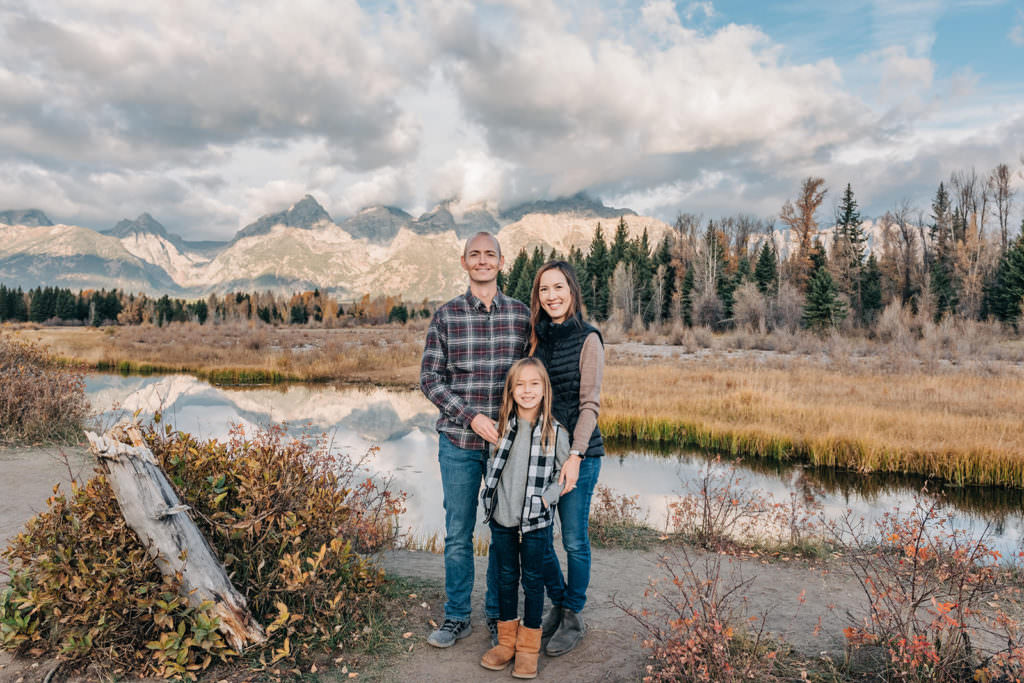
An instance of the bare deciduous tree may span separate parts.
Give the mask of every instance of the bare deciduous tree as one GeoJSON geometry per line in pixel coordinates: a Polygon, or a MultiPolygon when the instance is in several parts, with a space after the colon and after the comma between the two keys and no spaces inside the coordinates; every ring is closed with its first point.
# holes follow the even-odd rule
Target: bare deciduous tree
{"type": "Polygon", "coordinates": [[[779,216],[780,220],[796,233],[798,240],[798,249],[793,266],[794,279],[801,288],[805,286],[811,267],[810,255],[814,236],[818,228],[816,214],[822,203],[827,192],[824,179],[819,177],[808,177],[802,183],[799,195],[794,203],[788,200],[783,206],[779,216]]]}
{"type": "Polygon", "coordinates": [[[1007,164],[1001,163],[994,168],[989,177],[988,182],[991,195],[995,203],[1000,237],[1000,253],[1005,253],[1008,246],[1009,215],[1015,191],[1011,188],[1011,173],[1007,164]]]}

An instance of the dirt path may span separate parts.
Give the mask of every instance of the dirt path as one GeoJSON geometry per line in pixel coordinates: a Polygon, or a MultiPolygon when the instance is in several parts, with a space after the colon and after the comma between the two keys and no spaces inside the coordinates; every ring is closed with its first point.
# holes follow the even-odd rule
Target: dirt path
{"type": "MultiPolygon", "coordinates": [[[[759,560],[723,557],[722,576],[754,579],[745,594],[744,613],[753,616],[769,610],[768,629],[801,652],[813,655],[826,651],[841,659],[844,641],[842,629],[849,624],[846,612],[858,613],[864,598],[854,578],[843,571],[811,567],[799,561],[763,563],[759,560]]],[[[584,612],[589,631],[578,649],[559,658],[541,657],[539,680],[564,681],[640,681],[645,662],[636,622],[610,601],[614,595],[619,602],[640,606],[651,578],[664,576],[657,551],[594,550],[589,602],[584,612]]],[[[432,628],[426,619],[414,626],[413,649],[395,659],[385,673],[373,679],[396,683],[407,681],[469,681],[506,680],[507,674],[488,672],[479,666],[479,657],[490,647],[482,610],[483,597],[482,578],[486,569],[486,558],[476,558],[477,578],[474,593],[473,634],[444,651],[427,645],[425,639],[432,628]]],[[[443,580],[442,556],[419,552],[397,551],[384,556],[384,566],[393,574],[443,580]]],[[[439,623],[442,616],[442,604],[430,605],[430,617],[439,623]]],[[[689,551],[702,567],[706,554],[689,551]]]]}

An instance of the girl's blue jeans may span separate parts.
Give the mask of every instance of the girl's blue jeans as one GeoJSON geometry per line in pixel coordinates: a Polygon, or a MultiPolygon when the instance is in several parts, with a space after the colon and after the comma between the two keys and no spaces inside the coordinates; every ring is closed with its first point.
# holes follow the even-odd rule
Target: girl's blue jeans
{"type": "Polygon", "coordinates": [[[591,549],[588,530],[591,500],[599,475],[603,457],[585,457],[581,464],[576,488],[560,498],[558,504],[562,541],[567,557],[567,581],[563,574],[552,543],[549,548],[544,567],[544,581],[548,596],[553,605],[567,608],[578,613],[584,608],[590,578],[591,560],[591,549]]]}
{"type": "Polygon", "coordinates": [[[518,617],[518,601],[520,576],[524,595],[524,607],[522,625],[527,628],[540,628],[542,619],[544,592],[544,570],[547,553],[553,549],[551,525],[520,534],[519,528],[502,526],[490,520],[491,542],[490,553],[495,559],[495,567],[498,579],[499,618],[504,622],[518,617]]]}

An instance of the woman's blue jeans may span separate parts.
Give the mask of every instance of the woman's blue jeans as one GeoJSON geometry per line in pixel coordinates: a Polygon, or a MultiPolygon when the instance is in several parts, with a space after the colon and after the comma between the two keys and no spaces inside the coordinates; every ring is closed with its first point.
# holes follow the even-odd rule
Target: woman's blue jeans
{"type": "Polygon", "coordinates": [[[520,534],[519,527],[503,527],[492,520],[490,524],[491,534],[490,554],[495,558],[498,581],[499,616],[502,621],[514,620],[518,615],[518,601],[520,577],[524,594],[523,626],[527,628],[537,628],[541,626],[544,596],[544,570],[548,552],[552,547],[552,526],[548,526],[520,534]]]}
{"type": "MultiPolygon", "coordinates": [[[[473,540],[480,489],[486,467],[487,453],[483,450],[467,450],[454,445],[442,432],[439,436],[439,461],[444,500],[446,533],[444,550],[446,602],[444,607],[445,619],[468,620],[472,612],[471,597],[475,575],[473,540]]],[[[498,617],[497,578],[493,553],[488,562],[485,613],[487,617],[498,617]]]]}
{"type": "Polygon", "coordinates": [[[590,504],[599,475],[603,457],[585,457],[581,463],[576,488],[560,498],[558,504],[562,541],[567,557],[567,582],[562,572],[553,544],[549,545],[544,570],[544,579],[548,596],[553,605],[567,608],[577,613],[583,610],[590,578],[591,560],[591,549],[588,532],[590,504]]]}

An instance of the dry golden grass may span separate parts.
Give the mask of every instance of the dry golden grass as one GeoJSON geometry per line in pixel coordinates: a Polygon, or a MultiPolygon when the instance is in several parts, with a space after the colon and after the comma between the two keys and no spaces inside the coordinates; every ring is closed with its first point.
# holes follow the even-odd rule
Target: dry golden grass
{"type": "Polygon", "coordinates": [[[25,326],[13,332],[20,337],[40,343],[57,357],[82,362],[95,369],[146,374],[176,372],[185,372],[220,383],[256,383],[282,381],[341,381],[404,385],[416,385],[425,329],[420,325],[325,329],[268,326],[261,324],[233,323],[201,326],[194,323],[173,323],[162,327],[146,325],[102,328],[25,326]]]}
{"type": "Polygon", "coordinates": [[[709,358],[701,361],[663,362],[640,365],[610,365],[605,374],[601,426],[608,436],[680,443],[739,454],[802,459],[818,464],[867,471],[911,472],[940,478],[959,484],[996,484],[1024,487],[1024,429],[1020,426],[1024,408],[1024,375],[1009,368],[1003,374],[912,372],[896,373],[854,368],[841,371],[807,360],[793,360],[788,367],[766,367],[751,361],[709,358]]]}
{"type": "MultiPolygon", "coordinates": [[[[603,392],[601,428],[609,436],[713,449],[729,453],[797,460],[864,471],[903,472],[934,476],[959,484],[996,484],[1024,488],[1024,373],[1019,364],[991,359],[980,362],[933,362],[884,344],[851,352],[841,340],[819,341],[816,348],[785,353],[751,350],[677,355],[681,347],[649,347],[669,355],[646,358],[610,346],[603,392]]],[[[174,324],[163,327],[55,328],[24,326],[14,333],[47,346],[56,355],[85,362],[96,368],[142,372],[182,371],[220,382],[337,381],[416,386],[426,322],[414,324],[328,330],[241,324],[206,325],[174,324]]]]}

